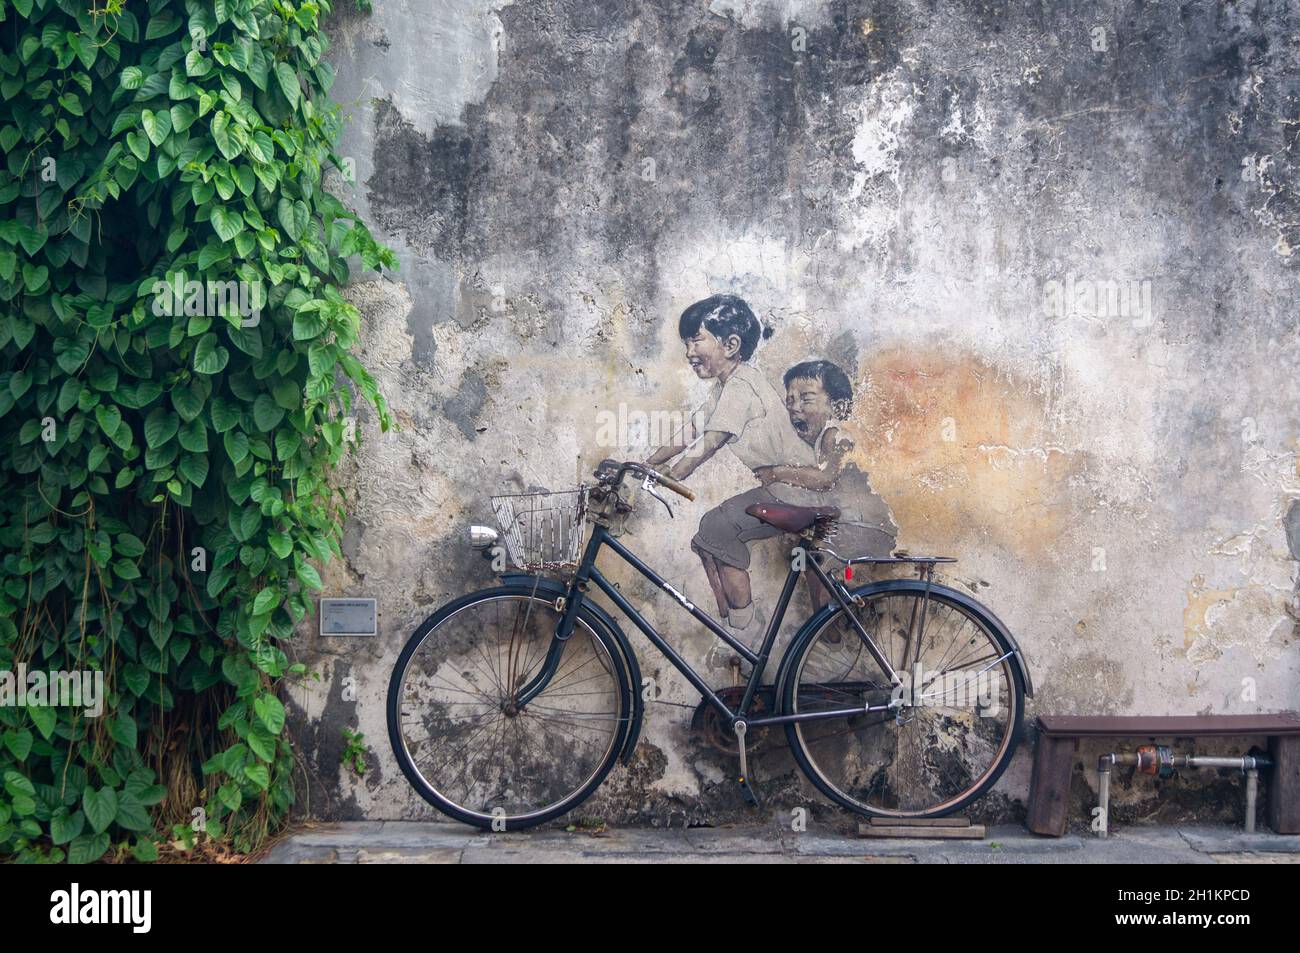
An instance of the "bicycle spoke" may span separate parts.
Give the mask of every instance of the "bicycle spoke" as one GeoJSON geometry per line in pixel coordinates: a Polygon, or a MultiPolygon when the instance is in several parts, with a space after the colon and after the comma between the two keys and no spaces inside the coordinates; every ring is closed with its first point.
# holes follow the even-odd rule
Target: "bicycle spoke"
{"type": "Polygon", "coordinates": [[[398,717],[408,762],[437,797],[460,810],[490,821],[501,811],[506,819],[527,818],[567,802],[589,787],[590,780],[611,764],[626,719],[621,716],[626,699],[615,660],[585,622],[577,625],[549,682],[523,709],[517,708],[518,691],[541,673],[560,617],[551,601],[511,595],[485,598],[461,608],[427,632],[406,664],[398,717]]]}
{"type": "Polygon", "coordinates": [[[792,673],[791,713],[824,711],[882,703],[897,696],[902,707],[874,716],[860,714],[793,724],[788,730],[806,758],[813,777],[848,805],[867,813],[919,816],[942,811],[947,804],[957,803],[1003,762],[1018,716],[1003,700],[1012,698],[1009,665],[991,634],[965,608],[931,594],[922,620],[922,593],[885,591],[866,597],[868,603],[856,613],[864,629],[903,678],[906,690],[899,697],[860,639],[831,639],[832,627],[839,625],[844,613],[833,614],[807,644],[792,673]],[[902,667],[905,663],[919,666],[913,671],[902,667]]]}

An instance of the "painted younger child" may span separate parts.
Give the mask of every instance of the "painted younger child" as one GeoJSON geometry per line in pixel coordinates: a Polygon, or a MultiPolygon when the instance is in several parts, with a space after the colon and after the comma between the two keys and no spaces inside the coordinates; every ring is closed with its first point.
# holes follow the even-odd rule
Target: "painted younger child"
{"type": "MultiPolygon", "coordinates": [[[[764,486],[775,487],[782,502],[809,506],[838,507],[841,512],[832,548],[843,556],[890,556],[899,533],[887,503],[872,489],[867,475],[847,458],[854,446],[842,423],[850,413],[853,395],[850,380],[839,366],[826,360],[812,360],[791,367],[785,374],[787,416],[795,432],[815,453],[813,466],[785,465],[762,468],[755,472],[764,486]]],[[[806,574],[810,598],[816,610],[826,603],[828,594],[811,574],[806,574]]]]}
{"type": "MultiPolygon", "coordinates": [[[[678,332],[685,345],[687,361],[698,377],[716,382],[705,409],[697,440],[687,440],[685,435],[652,453],[646,462],[660,468],[674,460],[664,472],[681,481],[725,446],[754,472],[780,464],[815,465],[812,449],[792,432],[780,392],[749,362],[765,333],[749,306],[739,296],[719,294],[690,305],[681,315],[678,332]]],[[[701,560],[723,620],[736,632],[750,635],[764,623],[755,614],[748,570],[750,564],[749,541],[780,535],[779,531],[744,512],[752,503],[773,502],[778,498],[771,488],[761,486],[728,499],[704,515],[691,545],[701,560]]]]}

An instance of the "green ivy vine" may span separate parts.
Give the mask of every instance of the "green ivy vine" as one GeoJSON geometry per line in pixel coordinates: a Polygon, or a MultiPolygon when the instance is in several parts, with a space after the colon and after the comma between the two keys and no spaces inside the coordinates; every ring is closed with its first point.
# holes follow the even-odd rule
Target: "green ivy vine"
{"type": "Polygon", "coordinates": [[[327,96],[333,77],[322,27],[329,0],[0,0],[0,443],[0,671],[98,673],[106,694],[101,714],[32,694],[0,705],[0,852],[26,860],[153,859],[161,842],[206,837],[246,852],[282,823],[294,800],[295,760],[278,687],[297,671],[282,647],[322,586],[315,564],[338,553],[342,501],[328,479],[344,451],[354,398],[372,405],[384,430],[390,416],[372,378],[353,355],[360,315],[341,295],[353,257],[372,270],[396,269],[395,258],[325,186],[326,170],[346,168],[335,152],[341,117],[327,96]]]}

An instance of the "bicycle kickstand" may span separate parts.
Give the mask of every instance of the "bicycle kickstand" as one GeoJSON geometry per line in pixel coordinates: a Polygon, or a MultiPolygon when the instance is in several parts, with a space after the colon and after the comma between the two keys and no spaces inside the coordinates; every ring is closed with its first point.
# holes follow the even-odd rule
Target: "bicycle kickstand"
{"type": "Polygon", "coordinates": [[[746,803],[753,807],[760,807],[761,803],[749,780],[747,766],[746,736],[747,724],[744,720],[737,720],[734,724],[733,728],[738,741],[740,769],[740,774],[738,781],[742,796],[746,803]]]}

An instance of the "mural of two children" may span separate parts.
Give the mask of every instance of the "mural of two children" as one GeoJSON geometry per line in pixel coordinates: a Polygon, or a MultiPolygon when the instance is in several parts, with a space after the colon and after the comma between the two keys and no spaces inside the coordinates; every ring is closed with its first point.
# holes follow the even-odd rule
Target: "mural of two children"
{"type": "MultiPolygon", "coordinates": [[[[852,408],[853,388],[846,372],[828,360],[809,360],[790,366],[783,376],[784,396],[752,361],[761,341],[770,336],[744,299],[721,293],[692,304],[680,316],[679,331],[688,364],[700,379],[714,382],[711,394],[686,431],[650,454],[647,463],[682,481],[726,446],[753,473],[759,485],[722,502],[703,516],[692,544],[702,563],[722,618],[736,634],[748,640],[763,633],[768,621],[754,606],[749,575],[751,542],[780,535],[781,531],[746,513],[751,504],[778,502],[803,506],[838,507],[841,513],[832,547],[844,556],[890,556],[899,533],[886,502],[872,489],[867,476],[848,458],[854,446],[844,427],[852,408]]],[[[824,604],[828,593],[809,575],[805,575],[814,609],[824,604]]]]}

